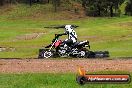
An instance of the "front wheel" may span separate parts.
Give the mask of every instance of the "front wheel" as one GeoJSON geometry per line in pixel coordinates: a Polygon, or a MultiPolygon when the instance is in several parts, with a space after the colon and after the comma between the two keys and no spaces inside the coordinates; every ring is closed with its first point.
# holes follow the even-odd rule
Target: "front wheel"
{"type": "Polygon", "coordinates": [[[85,48],[81,48],[83,49],[79,50],[79,54],[76,56],[79,58],[87,58],[88,56],[88,54],[89,50],[85,48]]]}
{"type": "Polygon", "coordinates": [[[53,52],[46,49],[41,49],[39,50],[39,54],[38,58],[51,58],[53,56],[53,52]]]}
{"type": "Polygon", "coordinates": [[[49,58],[53,56],[53,53],[50,51],[45,51],[43,54],[44,59],[45,58],[49,58]]]}

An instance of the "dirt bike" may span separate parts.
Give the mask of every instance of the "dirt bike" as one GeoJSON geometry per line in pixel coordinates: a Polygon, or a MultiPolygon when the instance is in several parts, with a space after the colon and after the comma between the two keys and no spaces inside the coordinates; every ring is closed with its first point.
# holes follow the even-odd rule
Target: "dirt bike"
{"type": "Polygon", "coordinates": [[[85,40],[87,41],[77,42],[69,46],[68,44],[66,47],[63,41],[58,38],[61,37],[56,34],[55,35],[55,38],[53,39],[51,44],[47,46],[43,49],[39,49],[39,53],[38,58],[51,58],[62,57],[66,57],[81,58],[98,58],[98,57],[100,58],[105,57],[109,57],[109,52],[107,51],[95,51],[97,52],[90,51],[90,48],[89,41],[85,40]],[[89,49],[86,48],[89,47],[89,49]]]}

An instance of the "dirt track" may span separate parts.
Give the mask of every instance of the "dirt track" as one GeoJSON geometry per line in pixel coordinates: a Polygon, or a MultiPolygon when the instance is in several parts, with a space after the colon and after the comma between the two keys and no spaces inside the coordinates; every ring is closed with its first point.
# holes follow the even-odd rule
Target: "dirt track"
{"type": "Polygon", "coordinates": [[[74,59],[70,60],[66,59],[67,60],[51,60],[29,59],[25,59],[21,60],[17,59],[0,59],[0,73],[22,73],[29,72],[36,73],[34,72],[41,73],[51,73],[68,72],[77,72],[79,66],[83,66],[86,70],[90,72],[99,71],[118,71],[116,70],[121,71],[127,71],[132,72],[132,58],[130,59],[117,59],[113,60],[97,59],[87,59],[83,60],[85,59],[73,60],[74,59]]]}

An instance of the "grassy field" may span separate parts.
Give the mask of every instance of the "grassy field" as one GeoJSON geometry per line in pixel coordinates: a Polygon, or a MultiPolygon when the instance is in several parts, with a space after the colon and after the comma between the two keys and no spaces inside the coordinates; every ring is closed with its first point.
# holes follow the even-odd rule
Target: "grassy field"
{"type": "MultiPolygon", "coordinates": [[[[23,5],[19,5],[17,6],[13,6],[11,7],[15,9],[9,10],[11,9],[5,9],[6,12],[0,15],[0,47],[4,47],[9,48],[8,50],[1,52],[0,53],[0,58],[37,58],[39,48],[42,48],[42,46],[45,46],[50,43],[55,33],[61,33],[65,31],[62,29],[54,30],[56,29],[46,29],[43,27],[51,25],[71,24],[75,24],[80,26],[76,31],[78,35],[78,39],[81,41],[82,40],[90,40],[91,50],[106,50],[110,51],[110,56],[113,57],[132,57],[132,17],[123,16],[119,17],[109,18],[94,18],[90,17],[77,19],[67,20],[63,19],[59,20],[51,19],[50,18],[62,17],[62,13],[56,14],[48,13],[48,18],[46,14],[43,16],[39,15],[40,17],[37,16],[37,14],[34,16],[33,14],[35,13],[42,14],[45,12],[41,13],[36,12],[39,10],[40,12],[43,10],[49,11],[52,9],[49,9],[50,5],[48,7],[40,5],[38,6],[35,5],[31,8],[29,8],[29,6],[24,7],[23,5]],[[28,13],[31,11],[30,10],[34,12],[34,13],[28,13]],[[13,50],[9,49],[13,47],[13,50]],[[38,37],[33,37],[35,36],[40,36],[38,37]]],[[[66,36],[61,38],[63,39],[67,38],[66,36]]],[[[1,13],[4,10],[0,10],[1,13]]]]}
{"type": "MultiPolygon", "coordinates": [[[[0,58],[37,58],[39,48],[42,48],[42,46],[45,46],[51,42],[52,38],[54,38],[54,34],[64,32],[64,30],[62,29],[48,29],[44,28],[45,26],[54,25],[71,24],[75,24],[81,26],[75,31],[77,32],[79,41],[84,40],[90,40],[91,50],[95,51],[98,50],[107,50],[109,51],[112,58],[117,57],[132,57],[132,17],[125,16],[109,18],[99,18],[88,17],[77,19],[69,19],[75,16],[68,13],[69,14],[62,12],[53,13],[51,5],[34,5],[31,7],[21,4],[23,5],[14,5],[10,6],[5,9],[0,9],[0,47],[6,48],[6,50],[2,51],[0,51],[0,58]]],[[[56,88],[109,88],[131,88],[132,84],[132,83],[128,84],[87,84],[82,86],[77,84],[76,81],[76,74],[70,73],[56,73],[58,74],[50,73],[34,73],[10,74],[0,73],[0,88],[56,88]]],[[[60,39],[64,39],[68,37],[67,36],[65,36],[60,39]]],[[[121,72],[114,72],[115,74],[119,73],[123,73],[121,72]]],[[[109,73],[114,73],[112,72],[106,72],[109,73]]],[[[123,5],[121,8],[125,7],[123,5]]]]}
{"type": "MultiPolygon", "coordinates": [[[[62,74],[45,73],[29,73],[25,74],[0,74],[0,88],[131,88],[132,84],[132,83],[126,84],[87,84],[80,86],[82,85],[77,84],[76,79],[76,75],[72,73],[62,74]]],[[[112,73],[114,72],[109,72],[112,73]]]]}

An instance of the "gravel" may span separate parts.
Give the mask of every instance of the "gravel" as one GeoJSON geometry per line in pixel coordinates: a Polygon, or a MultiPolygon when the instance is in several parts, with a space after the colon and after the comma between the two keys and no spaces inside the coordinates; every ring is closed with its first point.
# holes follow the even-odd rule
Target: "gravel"
{"type": "Polygon", "coordinates": [[[78,71],[79,66],[83,66],[87,71],[88,72],[106,71],[125,71],[132,72],[132,58],[130,59],[99,59],[71,59],[55,60],[35,59],[0,59],[0,73],[70,73],[77,73],[78,71]]]}

